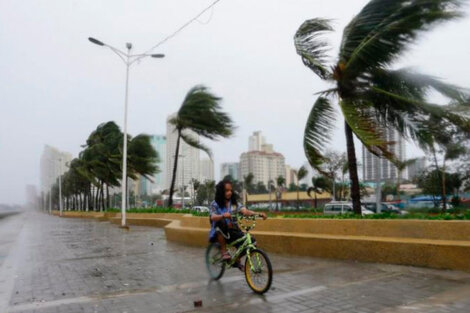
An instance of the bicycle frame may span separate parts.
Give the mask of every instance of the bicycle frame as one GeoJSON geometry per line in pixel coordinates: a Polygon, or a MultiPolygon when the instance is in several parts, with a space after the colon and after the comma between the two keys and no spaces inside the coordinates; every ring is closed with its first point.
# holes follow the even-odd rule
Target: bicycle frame
{"type": "MultiPolygon", "coordinates": [[[[233,247],[237,244],[243,241],[243,243],[236,251],[229,262],[226,262],[226,265],[230,267],[234,264],[243,253],[246,252],[246,254],[250,268],[253,272],[255,270],[251,259],[250,252],[252,249],[256,249],[256,246],[253,244],[251,236],[249,232],[247,232],[243,237],[238,239],[231,243],[227,243],[226,245],[227,249],[229,249],[233,247]]],[[[258,258],[258,262],[259,264],[259,260],[258,258]]]]}

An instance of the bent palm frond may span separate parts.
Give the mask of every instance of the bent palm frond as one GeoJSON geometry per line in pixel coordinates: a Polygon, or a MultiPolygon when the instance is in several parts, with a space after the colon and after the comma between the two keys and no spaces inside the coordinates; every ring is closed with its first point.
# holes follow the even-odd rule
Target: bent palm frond
{"type": "Polygon", "coordinates": [[[336,113],[331,103],[327,98],[319,97],[312,108],[306,124],[304,135],[304,150],[307,158],[311,166],[322,173],[324,172],[321,166],[326,159],[323,154],[326,144],[330,141],[332,132],[334,128],[334,124],[336,120],[336,113]]]}
{"type": "Polygon", "coordinates": [[[203,144],[197,139],[193,136],[189,134],[182,132],[181,135],[181,137],[185,143],[186,142],[189,145],[197,149],[199,149],[207,153],[210,158],[212,159],[212,153],[210,148],[203,144]]]}
{"type": "Polygon", "coordinates": [[[316,18],[304,22],[297,31],[294,37],[295,48],[297,52],[302,58],[303,63],[322,79],[328,79],[331,77],[331,73],[326,63],[328,59],[327,53],[329,49],[329,45],[321,36],[328,32],[332,31],[333,29],[330,25],[330,21],[326,19],[316,18]]]}
{"type": "Polygon", "coordinates": [[[392,62],[412,43],[416,40],[418,34],[428,30],[436,24],[463,16],[459,10],[463,4],[463,0],[395,0],[391,1],[377,0],[369,3],[345,30],[343,41],[343,47],[341,59],[345,64],[345,71],[353,77],[372,68],[387,66],[392,62]]]}
{"type": "Polygon", "coordinates": [[[390,160],[394,160],[395,156],[389,149],[389,146],[395,144],[395,142],[386,141],[385,135],[383,131],[385,127],[382,125],[378,125],[376,117],[376,113],[374,109],[370,104],[359,101],[350,103],[345,101],[341,101],[340,104],[341,109],[346,122],[351,128],[353,132],[370,152],[378,156],[382,156],[390,160]]]}

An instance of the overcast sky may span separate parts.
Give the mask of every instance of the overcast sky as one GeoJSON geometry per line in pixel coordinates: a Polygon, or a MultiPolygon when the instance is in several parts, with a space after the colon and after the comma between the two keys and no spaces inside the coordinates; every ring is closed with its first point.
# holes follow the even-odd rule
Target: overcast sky
{"type": "MultiPolygon", "coordinates": [[[[88,134],[100,123],[113,120],[122,126],[125,73],[125,66],[111,51],[91,44],[87,39],[90,35],[124,50],[126,42],[132,42],[136,53],[145,51],[176,29],[207,6],[213,0],[105,0],[74,0],[21,1],[0,0],[0,203],[21,203],[24,199],[24,185],[29,184],[39,185],[39,158],[45,143],[77,156],[88,134]]],[[[286,164],[297,167],[305,162],[302,144],[304,125],[317,91],[327,87],[302,64],[294,49],[292,36],[303,21],[315,17],[326,17],[334,19],[337,32],[330,37],[336,53],[344,25],[368,2],[364,0],[345,1],[341,0],[224,0],[188,28],[155,51],[166,54],[166,59],[147,59],[131,69],[128,126],[130,134],[164,134],[166,116],[177,110],[186,92],[196,84],[204,84],[223,99],[223,107],[233,118],[238,127],[234,138],[209,144],[214,150],[217,177],[220,162],[238,161],[241,153],[247,150],[249,134],[261,129],[269,142],[286,157],[286,164]]],[[[462,20],[448,24],[426,35],[400,63],[469,87],[470,17],[462,20]]],[[[340,120],[331,147],[344,152],[345,142],[340,120]]],[[[408,155],[420,154],[419,150],[409,144],[408,155]]]]}

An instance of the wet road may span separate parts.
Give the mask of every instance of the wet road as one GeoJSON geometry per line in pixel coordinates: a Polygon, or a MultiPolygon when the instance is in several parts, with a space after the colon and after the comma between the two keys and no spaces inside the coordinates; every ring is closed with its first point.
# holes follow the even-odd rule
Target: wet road
{"type": "Polygon", "coordinates": [[[311,258],[288,257],[270,254],[275,273],[272,289],[264,296],[254,295],[245,283],[243,275],[237,270],[228,271],[220,282],[209,282],[204,265],[204,249],[187,247],[166,241],[163,229],[133,226],[128,232],[108,223],[91,220],[58,218],[38,213],[26,213],[0,219],[0,312],[22,313],[133,312],[325,312],[470,312],[470,275],[465,273],[424,269],[409,267],[326,260],[311,258]],[[203,308],[195,309],[193,301],[202,300],[203,308]]]}

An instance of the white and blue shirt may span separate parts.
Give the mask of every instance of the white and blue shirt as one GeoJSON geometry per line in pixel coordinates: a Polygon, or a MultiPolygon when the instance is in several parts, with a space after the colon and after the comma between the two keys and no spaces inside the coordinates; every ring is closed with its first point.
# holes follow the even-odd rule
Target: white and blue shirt
{"type": "MultiPolygon", "coordinates": [[[[234,205],[232,206],[231,200],[229,203],[227,207],[220,207],[215,200],[211,203],[210,210],[210,216],[212,219],[212,215],[222,215],[227,212],[233,215],[237,214],[242,207],[241,205],[238,206],[234,205]]],[[[209,238],[212,239],[215,237],[216,233],[215,228],[216,222],[212,221],[211,222],[211,229],[209,234],[209,238]]],[[[224,218],[227,224],[231,223],[235,227],[237,226],[236,221],[232,221],[232,220],[228,218],[224,218]]]]}

